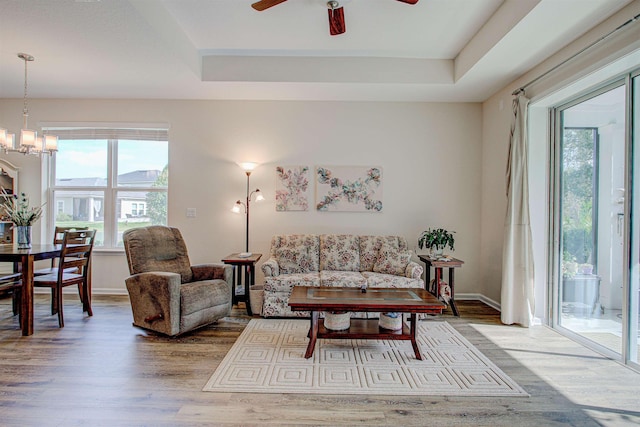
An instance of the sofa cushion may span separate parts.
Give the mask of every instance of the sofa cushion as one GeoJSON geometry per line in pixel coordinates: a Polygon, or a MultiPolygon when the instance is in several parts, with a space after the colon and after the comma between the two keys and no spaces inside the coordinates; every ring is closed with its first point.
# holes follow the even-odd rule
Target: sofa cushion
{"type": "Polygon", "coordinates": [[[281,274],[299,273],[318,272],[319,263],[319,237],[316,235],[279,235],[273,237],[271,248],[271,257],[277,260],[281,274]]]}
{"type": "Polygon", "coordinates": [[[360,271],[359,239],[357,235],[345,235],[330,234],[320,236],[320,270],[347,271],[360,271]]]}
{"type": "Polygon", "coordinates": [[[396,245],[393,245],[384,241],[380,247],[376,261],[373,267],[373,272],[395,275],[404,276],[405,274],[406,268],[410,261],[411,255],[410,251],[400,251],[396,245]]]}
{"type": "Polygon", "coordinates": [[[360,272],[346,271],[340,271],[322,270],[320,273],[320,282],[321,286],[336,287],[360,287],[367,283],[366,279],[360,272]]]}
{"type": "Polygon", "coordinates": [[[374,264],[376,263],[379,253],[380,248],[384,242],[395,247],[399,250],[401,249],[406,249],[406,242],[402,246],[404,239],[400,238],[397,236],[372,236],[369,235],[365,236],[360,236],[360,271],[373,271],[374,264]]]}
{"type": "Polygon", "coordinates": [[[265,293],[276,292],[291,292],[293,286],[320,286],[320,276],[318,272],[312,272],[310,273],[295,273],[271,277],[266,277],[265,280],[264,289],[265,293]]]}
{"type": "Polygon", "coordinates": [[[362,272],[362,275],[366,278],[368,287],[373,288],[424,288],[424,282],[420,279],[411,278],[400,276],[371,272],[362,272]]]}

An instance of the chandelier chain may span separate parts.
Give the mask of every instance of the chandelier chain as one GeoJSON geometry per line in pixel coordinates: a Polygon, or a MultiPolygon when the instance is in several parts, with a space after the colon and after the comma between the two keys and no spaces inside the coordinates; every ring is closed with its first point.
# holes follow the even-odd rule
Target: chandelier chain
{"type": "Polygon", "coordinates": [[[28,128],[27,124],[28,116],[27,96],[28,82],[27,77],[28,79],[27,69],[28,59],[23,57],[24,61],[24,93],[23,114],[24,124],[23,128],[28,128]]]}

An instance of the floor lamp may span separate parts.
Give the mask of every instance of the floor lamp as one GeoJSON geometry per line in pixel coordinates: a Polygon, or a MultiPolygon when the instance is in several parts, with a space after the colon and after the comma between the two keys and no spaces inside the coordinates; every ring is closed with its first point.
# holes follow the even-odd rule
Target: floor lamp
{"type": "Polygon", "coordinates": [[[249,254],[249,233],[250,211],[250,204],[252,196],[256,193],[256,201],[261,201],[265,199],[259,189],[250,192],[250,178],[251,172],[259,165],[252,162],[245,162],[240,164],[240,166],[245,172],[247,177],[246,198],[245,202],[238,200],[232,209],[233,212],[237,213],[241,213],[241,207],[244,207],[246,218],[246,238],[245,253],[249,254]]]}

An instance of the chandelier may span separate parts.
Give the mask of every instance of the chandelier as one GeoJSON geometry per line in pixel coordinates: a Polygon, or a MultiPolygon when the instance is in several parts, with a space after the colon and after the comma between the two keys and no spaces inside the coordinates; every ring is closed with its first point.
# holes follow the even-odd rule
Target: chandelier
{"type": "Polygon", "coordinates": [[[28,87],[27,72],[27,63],[34,61],[34,57],[25,53],[18,53],[18,57],[24,61],[24,93],[23,116],[23,126],[20,132],[20,139],[18,144],[16,144],[16,135],[10,132],[6,129],[0,127],[0,151],[9,152],[19,152],[25,154],[51,154],[57,150],[58,136],[46,134],[38,136],[37,131],[28,129],[28,117],[27,92],[28,87]]]}

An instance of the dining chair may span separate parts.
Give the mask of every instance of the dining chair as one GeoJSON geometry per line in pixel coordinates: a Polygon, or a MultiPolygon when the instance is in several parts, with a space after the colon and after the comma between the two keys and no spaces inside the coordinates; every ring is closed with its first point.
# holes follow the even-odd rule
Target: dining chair
{"type": "Polygon", "coordinates": [[[88,316],[92,316],[90,288],[90,261],[95,238],[96,230],[80,230],[76,231],[65,231],[58,263],[57,272],[34,277],[34,287],[49,287],[55,295],[53,299],[55,303],[55,310],[58,316],[59,327],[64,327],[62,290],[66,286],[77,285],[83,307],[83,312],[87,312],[88,316]]]}
{"type": "Polygon", "coordinates": [[[21,273],[14,273],[10,274],[7,274],[0,277],[0,294],[6,295],[9,294],[12,296],[12,308],[14,316],[19,314],[20,310],[21,294],[22,288],[21,273]]]}
{"type": "MultiPolygon", "coordinates": [[[[88,227],[65,226],[66,227],[56,226],[54,231],[53,240],[53,245],[60,245],[63,243],[64,233],[67,231],[75,231],[88,230],[88,227]]],[[[52,258],[50,267],[38,269],[34,271],[34,276],[53,274],[57,274],[58,270],[57,263],[58,258],[52,258]]],[[[51,290],[51,313],[52,315],[57,313],[57,307],[56,294],[54,289],[51,290]]],[[[78,268],[71,268],[66,272],[78,272],[78,268]]]]}
{"type": "MultiPolygon", "coordinates": [[[[60,245],[63,243],[64,233],[67,231],[77,231],[88,230],[88,227],[82,227],[68,226],[66,227],[56,226],[54,231],[53,240],[53,245],[60,245]]],[[[34,275],[38,275],[57,274],[57,258],[51,258],[51,266],[49,267],[38,269],[34,271],[34,275]]]]}

